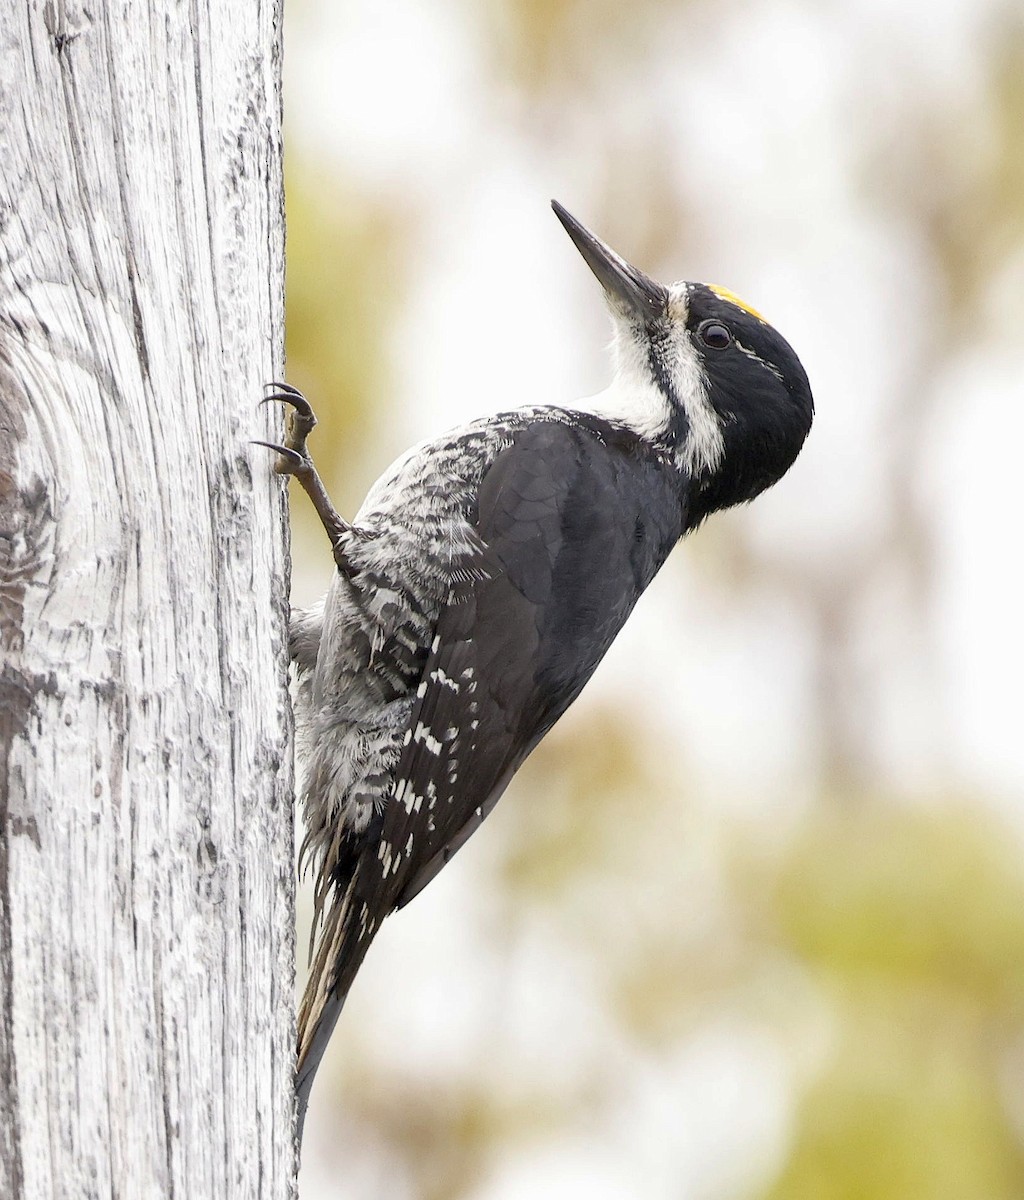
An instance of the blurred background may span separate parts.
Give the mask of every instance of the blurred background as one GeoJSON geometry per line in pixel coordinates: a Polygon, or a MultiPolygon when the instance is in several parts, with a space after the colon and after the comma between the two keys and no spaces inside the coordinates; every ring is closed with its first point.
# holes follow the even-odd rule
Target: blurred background
{"type": "MultiPolygon", "coordinates": [[[[1024,15],[1011,0],[857,3],[563,0],[289,0],[286,35],[289,380],[308,391],[322,420],[313,447],[341,512],[353,515],[371,481],[410,443],[474,416],[525,403],[572,401],[606,385],[608,327],[599,288],[547,206],[554,195],[630,260],[664,280],[691,278],[726,285],[767,315],[799,351],[816,393],[817,424],[790,475],[748,509],[719,516],[677,549],[579,702],[529,761],[483,829],[420,898],[386,924],[356,984],[313,1094],[301,1179],[303,1200],[516,1200],[585,1196],[593,1200],[1017,1200],[1024,1195],[1024,593],[1020,530],[1024,371],[1024,15]]],[[[325,588],[332,565],[324,537],[300,491],[294,494],[295,601],[309,602],[325,588]]]]}

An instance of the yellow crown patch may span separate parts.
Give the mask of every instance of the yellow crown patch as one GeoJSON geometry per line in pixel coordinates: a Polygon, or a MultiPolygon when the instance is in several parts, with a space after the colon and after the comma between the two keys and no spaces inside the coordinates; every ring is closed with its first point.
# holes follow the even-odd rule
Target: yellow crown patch
{"type": "Polygon", "coordinates": [[[767,321],[761,313],[746,303],[730,290],[721,286],[708,284],[709,288],[720,298],[738,307],[751,315],[763,323],[767,324],[767,321]]]}

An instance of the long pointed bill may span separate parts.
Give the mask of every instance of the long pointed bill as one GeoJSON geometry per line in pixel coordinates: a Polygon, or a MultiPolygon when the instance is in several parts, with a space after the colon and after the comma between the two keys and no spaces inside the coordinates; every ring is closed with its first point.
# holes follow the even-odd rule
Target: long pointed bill
{"type": "Polygon", "coordinates": [[[552,200],[552,208],[586,262],[602,285],[610,301],[618,307],[637,314],[646,324],[664,316],[668,298],[668,289],[627,262],[598,238],[556,201],[552,200]]]}

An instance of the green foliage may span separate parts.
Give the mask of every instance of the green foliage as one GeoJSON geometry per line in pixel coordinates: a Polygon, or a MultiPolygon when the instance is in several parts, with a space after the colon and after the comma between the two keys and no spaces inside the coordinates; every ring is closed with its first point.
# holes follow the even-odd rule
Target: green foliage
{"type": "Polygon", "coordinates": [[[912,109],[898,127],[874,144],[863,182],[864,195],[873,203],[889,209],[900,222],[926,239],[930,254],[945,286],[947,324],[935,330],[936,337],[955,338],[974,333],[974,324],[964,318],[1024,242],[1024,33],[1018,20],[994,20],[992,26],[990,60],[980,96],[965,108],[962,96],[951,88],[948,105],[912,109]]]}
{"type": "Polygon", "coordinates": [[[803,960],[835,980],[877,975],[901,985],[940,989],[974,1007],[1021,1016],[1024,1002],[1024,877],[1017,841],[1000,836],[994,822],[977,811],[910,811],[874,805],[855,811],[842,811],[816,820],[795,847],[780,876],[775,898],[782,934],[803,960]]]}
{"type": "Polygon", "coordinates": [[[877,805],[820,813],[781,864],[773,896],[773,909],[781,941],[815,977],[827,1005],[831,1034],[827,1062],[800,1104],[789,1161],[768,1196],[773,1200],[956,1200],[1008,1198],[1024,1195],[1024,1152],[1010,1124],[1000,1085],[1010,1042],[1019,1036],[1024,990],[1024,881],[1018,843],[981,810],[910,811],[877,805]]]}
{"type": "Polygon", "coordinates": [[[514,1143],[521,1146],[540,1139],[563,1127],[566,1115],[555,1099],[543,1092],[530,1095],[507,1095],[489,1087],[474,1087],[455,1077],[446,1085],[429,1084],[406,1075],[391,1076],[378,1065],[364,1072],[350,1067],[346,1073],[346,1092],[355,1099],[351,1115],[354,1122],[386,1138],[416,1180],[417,1196],[424,1200],[454,1200],[474,1193],[486,1176],[489,1152],[495,1145],[514,1143]]]}
{"type": "Polygon", "coordinates": [[[361,473],[350,482],[351,469],[359,464],[371,431],[387,418],[387,336],[402,298],[401,243],[398,215],[383,210],[344,186],[337,176],[316,171],[290,156],[286,179],[287,223],[287,360],[289,381],[308,393],[321,421],[312,447],[341,511],[353,511],[372,478],[361,473]]]}
{"type": "Polygon", "coordinates": [[[623,837],[623,830],[641,831],[631,819],[639,797],[648,796],[651,807],[656,807],[663,782],[638,743],[633,729],[623,725],[613,711],[594,712],[586,723],[569,718],[570,737],[560,729],[543,742],[519,774],[522,782],[517,838],[507,845],[503,879],[515,903],[543,903],[557,906],[566,902],[568,893],[592,879],[608,879],[611,873],[629,873],[631,864],[623,861],[629,839],[623,837]]]}
{"type": "Polygon", "coordinates": [[[869,997],[859,996],[844,1017],[834,1060],[801,1104],[793,1145],[786,1167],[767,1195],[768,1200],[972,1200],[1006,1200],[1024,1195],[1024,1158],[1007,1118],[990,1056],[941,1005],[918,1004],[896,989],[869,997]]]}
{"type": "Polygon", "coordinates": [[[485,5],[474,5],[474,15],[481,13],[490,27],[487,43],[499,69],[527,93],[592,88],[599,92],[630,63],[648,53],[648,44],[663,28],[667,10],[679,8],[679,0],[644,0],[627,5],[611,0],[491,0],[485,5]]]}

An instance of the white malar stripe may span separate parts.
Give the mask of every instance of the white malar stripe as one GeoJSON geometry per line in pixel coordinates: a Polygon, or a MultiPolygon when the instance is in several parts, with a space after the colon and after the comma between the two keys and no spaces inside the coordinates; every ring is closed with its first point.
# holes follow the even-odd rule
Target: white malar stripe
{"type": "Polygon", "coordinates": [[[651,362],[652,345],[646,333],[625,319],[617,320],[613,348],[616,372],[612,383],[602,394],[578,402],[575,408],[630,427],[646,440],[658,440],[668,432],[675,416],[674,401],[681,407],[688,423],[687,437],[677,457],[677,465],[692,474],[715,471],[724,453],[724,439],[718,414],[710,403],[702,358],[687,329],[688,301],[686,284],[674,284],[670,289],[667,326],[664,338],[656,347],[660,369],[671,384],[672,399],[663,391],[651,362]]]}
{"type": "Polygon", "coordinates": [[[689,314],[687,284],[673,284],[670,289],[669,312],[672,332],[668,349],[661,358],[687,420],[688,432],[678,459],[678,465],[693,475],[705,472],[714,472],[720,464],[724,453],[724,438],[719,417],[708,396],[706,375],[701,356],[686,327],[689,314]]]}
{"type": "Polygon", "coordinates": [[[702,381],[697,393],[693,393],[683,401],[689,428],[679,459],[681,465],[692,475],[714,472],[720,464],[724,453],[724,438],[717,414],[710,403],[702,381]]]}

